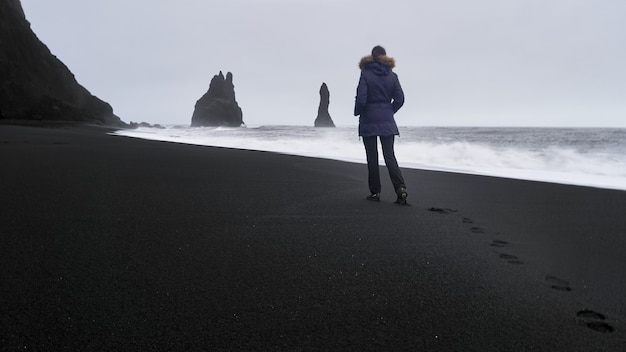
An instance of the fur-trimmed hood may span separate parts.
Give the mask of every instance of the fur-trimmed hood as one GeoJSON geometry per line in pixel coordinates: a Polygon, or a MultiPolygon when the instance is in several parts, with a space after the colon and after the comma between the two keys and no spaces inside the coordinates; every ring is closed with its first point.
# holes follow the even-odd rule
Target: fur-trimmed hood
{"type": "MultiPolygon", "coordinates": [[[[395,66],[395,62],[394,58],[387,56],[380,56],[377,61],[393,69],[395,66]]],[[[369,56],[362,57],[359,63],[359,67],[362,71],[365,68],[366,64],[370,63],[375,61],[373,56],[371,55],[367,55],[369,56]]]]}

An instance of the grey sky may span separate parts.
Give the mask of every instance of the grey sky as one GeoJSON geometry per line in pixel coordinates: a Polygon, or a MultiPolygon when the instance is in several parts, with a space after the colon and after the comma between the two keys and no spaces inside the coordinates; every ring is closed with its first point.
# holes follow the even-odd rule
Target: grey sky
{"type": "Polygon", "coordinates": [[[195,102],[206,92],[211,77],[220,71],[233,72],[236,96],[248,125],[281,124],[312,125],[317,113],[319,85],[326,81],[331,94],[330,114],[337,125],[353,125],[358,121],[352,115],[355,90],[359,75],[358,62],[374,45],[381,44],[396,61],[398,73],[407,98],[406,106],[395,116],[400,125],[483,126],[589,126],[626,127],[626,0],[442,0],[438,1],[302,0],[21,0],[27,17],[37,35],[69,68],[91,93],[110,103],[124,121],[189,125],[195,102]]]}

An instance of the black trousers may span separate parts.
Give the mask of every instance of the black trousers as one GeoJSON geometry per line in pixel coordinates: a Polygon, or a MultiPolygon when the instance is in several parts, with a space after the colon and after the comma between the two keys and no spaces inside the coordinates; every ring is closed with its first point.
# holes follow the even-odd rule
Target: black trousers
{"type": "Polygon", "coordinates": [[[404,180],[396,159],[394,149],[394,140],[395,136],[391,135],[392,136],[377,136],[363,137],[363,142],[365,147],[368,169],[368,179],[370,191],[372,193],[381,193],[381,188],[378,153],[378,138],[380,138],[385,164],[387,167],[396,194],[400,187],[405,188],[404,180]]]}

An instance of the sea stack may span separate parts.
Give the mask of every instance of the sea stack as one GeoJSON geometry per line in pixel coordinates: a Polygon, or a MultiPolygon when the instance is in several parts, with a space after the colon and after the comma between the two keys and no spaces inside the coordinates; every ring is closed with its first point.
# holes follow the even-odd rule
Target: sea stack
{"type": "Polygon", "coordinates": [[[212,79],[208,90],[196,103],[191,123],[191,127],[204,126],[209,126],[216,127],[220,126],[235,127],[239,127],[244,124],[242,117],[242,111],[235,98],[233,79],[232,73],[228,72],[225,78],[220,70],[219,75],[215,75],[212,79]]]}
{"type": "Polygon", "coordinates": [[[0,5],[0,105],[2,109],[0,119],[40,121],[69,121],[123,127],[127,125],[114,114],[111,106],[93,95],[76,81],[75,77],[66,66],[51,53],[47,46],[40,41],[31,29],[30,24],[26,19],[20,0],[1,0],[0,5]]]}
{"type": "Polygon", "coordinates": [[[331,117],[328,110],[329,106],[329,91],[326,83],[322,83],[319,93],[320,95],[320,101],[317,118],[315,119],[314,126],[317,127],[335,127],[331,117]]]}

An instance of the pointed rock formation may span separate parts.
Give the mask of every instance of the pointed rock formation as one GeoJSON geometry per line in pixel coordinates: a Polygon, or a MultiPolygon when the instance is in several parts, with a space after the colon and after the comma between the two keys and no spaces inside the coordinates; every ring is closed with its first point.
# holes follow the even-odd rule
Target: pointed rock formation
{"type": "Polygon", "coordinates": [[[317,118],[315,119],[314,126],[317,127],[335,127],[331,117],[328,110],[329,106],[329,91],[327,85],[323,82],[319,92],[320,96],[320,101],[317,118]]]}
{"type": "Polygon", "coordinates": [[[0,5],[0,109],[2,113],[0,119],[18,120],[73,121],[123,127],[127,125],[114,114],[110,105],[94,96],[77,82],[74,76],[65,65],[52,54],[45,44],[40,41],[31,29],[19,0],[1,0],[0,5]]]}
{"type": "Polygon", "coordinates": [[[196,102],[194,112],[192,116],[191,126],[215,126],[240,127],[243,123],[241,109],[236,101],[232,73],[228,72],[226,78],[220,70],[219,74],[214,76],[211,81],[208,91],[196,102]]]}

